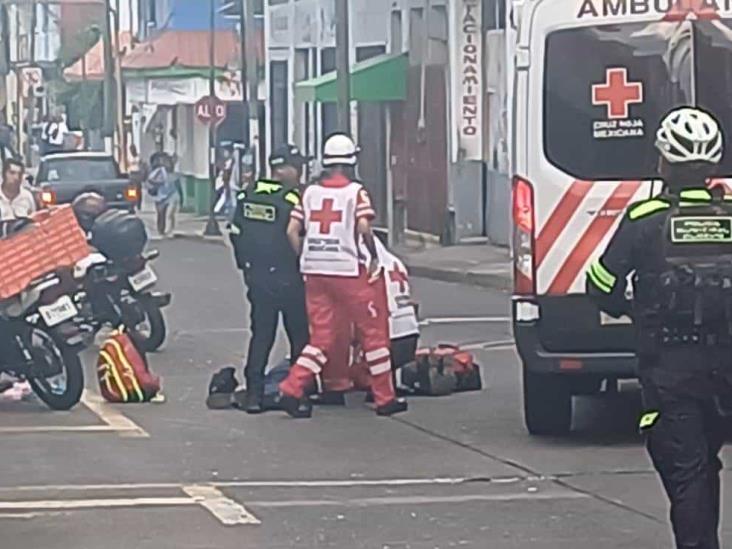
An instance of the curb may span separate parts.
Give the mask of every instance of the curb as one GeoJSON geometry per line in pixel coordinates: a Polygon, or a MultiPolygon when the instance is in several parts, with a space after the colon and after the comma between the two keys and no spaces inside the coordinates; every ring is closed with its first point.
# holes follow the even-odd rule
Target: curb
{"type": "Polygon", "coordinates": [[[420,265],[410,264],[408,258],[405,262],[411,276],[452,283],[458,283],[476,286],[507,291],[511,290],[512,286],[512,279],[510,275],[502,273],[484,273],[471,271],[449,270],[441,269],[424,265],[420,265]]]}

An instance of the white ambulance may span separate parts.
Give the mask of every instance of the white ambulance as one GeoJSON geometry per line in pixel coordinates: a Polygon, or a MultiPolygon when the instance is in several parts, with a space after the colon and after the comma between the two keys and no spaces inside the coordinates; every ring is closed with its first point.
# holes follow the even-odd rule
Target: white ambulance
{"type": "MultiPolygon", "coordinates": [[[[600,313],[585,295],[585,270],[603,251],[629,205],[660,191],[661,183],[652,181],[658,161],[653,139],[661,117],[679,105],[698,105],[715,115],[732,142],[732,0],[525,0],[511,5],[509,39],[510,63],[514,65],[511,110],[515,277],[513,303],[515,340],[523,363],[526,425],[532,434],[561,434],[571,429],[572,395],[598,393],[606,379],[611,389],[619,379],[635,377],[634,335],[629,321],[619,322],[600,313]]],[[[722,173],[732,173],[732,152],[723,158],[722,173]]]]}

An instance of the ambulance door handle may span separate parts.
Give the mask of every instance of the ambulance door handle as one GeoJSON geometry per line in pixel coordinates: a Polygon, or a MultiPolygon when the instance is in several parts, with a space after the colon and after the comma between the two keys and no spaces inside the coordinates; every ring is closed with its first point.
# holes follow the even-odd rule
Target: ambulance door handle
{"type": "Polygon", "coordinates": [[[515,55],[515,68],[518,70],[527,70],[530,66],[530,50],[523,48],[517,48],[515,55]]]}

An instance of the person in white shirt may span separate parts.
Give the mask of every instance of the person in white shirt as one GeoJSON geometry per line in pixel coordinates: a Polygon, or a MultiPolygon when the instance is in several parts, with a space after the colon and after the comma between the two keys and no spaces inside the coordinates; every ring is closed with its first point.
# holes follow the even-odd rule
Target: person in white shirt
{"type": "Polygon", "coordinates": [[[65,149],[65,141],[66,135],[70,132],[64,116],[58,116],[53,118],[45,130],[47,136],[48,148],[48,153],[60,152],[65,149]]]}
{"type": "Polygon", "coordinates": [[[32,193],[23,186],[23,182],[25,171],[22,161],[14,158],[8,158],[3,164],[2,182],[0,185],[0,221],[12,220],[20,218],[29,217],[36,211],[36,203],[32,193]]]}

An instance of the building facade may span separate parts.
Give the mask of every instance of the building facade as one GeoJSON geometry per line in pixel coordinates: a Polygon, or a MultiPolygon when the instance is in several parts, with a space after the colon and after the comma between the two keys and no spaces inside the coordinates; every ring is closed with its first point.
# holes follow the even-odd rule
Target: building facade
{"type": "MultiPolygon", "coordinates": [[[[363,148],[360,175],[375,197],[378,209],[390,213],[394,230],[418,238],[450,244],[478,238],[508,244],[510,191],[508,176],[506,85],[505,0],[350,0],[350,58],[353,65],[385,54],[406,55],[406,94],[402,101],[352,102],[352,132],[363,148]]],[[[335,70],[335,9],[333,0],[271,0],[265,12],[267,117],[267,147],[272,147],[289,140],[296,143],[311,155],[318,158],[324,137],[336,129],[336,104],[325,102],[299,102],[296,89],[305,81],[321,77],[335,70]]],[[[386,227],[390,222],[383,214],[379,220],[386,227]]]]}

